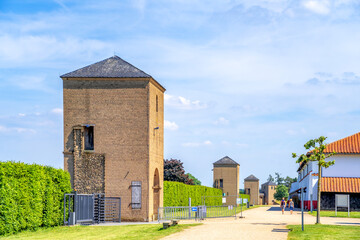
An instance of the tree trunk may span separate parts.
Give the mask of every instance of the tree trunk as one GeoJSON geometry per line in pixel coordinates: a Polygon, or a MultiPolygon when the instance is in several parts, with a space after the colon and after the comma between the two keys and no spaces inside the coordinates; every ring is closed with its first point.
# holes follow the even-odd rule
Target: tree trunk
{"type": "Polygon", "coordinates": [[[320,214],[321,198],[321,178],[322,180],[321,173],[321,167],[319,163],[318,168],[319,166],[318,171],[318,181],[317,202],[317,211],[316,224],[320,224],[320,214]]]}

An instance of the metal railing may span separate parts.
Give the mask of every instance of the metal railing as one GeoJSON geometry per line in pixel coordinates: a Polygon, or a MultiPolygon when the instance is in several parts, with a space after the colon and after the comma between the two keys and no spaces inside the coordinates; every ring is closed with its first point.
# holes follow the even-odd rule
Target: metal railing
{"type": "Polygon", "coordinates": [[[232,217],[236,218],[237,210],[240,210],[240,208],[237,208],[236,205],[230,205],[228,206],[199,206],[191,207],[187,206],[175,207],[160,207],[158,211],[158,221],[175,220],[200,220],[208,218],[219,218],[232,217]]]}

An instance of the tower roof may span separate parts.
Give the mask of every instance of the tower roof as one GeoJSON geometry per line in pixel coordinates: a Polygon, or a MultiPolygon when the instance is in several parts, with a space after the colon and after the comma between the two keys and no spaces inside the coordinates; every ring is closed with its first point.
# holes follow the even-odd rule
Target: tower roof
{"type": "Polygon", "coordinates": [[[224,157],[217,161],[213,163],[214,167],[216,165],[239,165],[239,164],[229,157],[227,156],[224,157]]]}
{"type": "Polygon", "coordinates": [[[248,181],[259,181],[259,179],[255,177],[255,176],[251,174],[252,175],[250,175],[246,178],[243,180],[248,181]]]}
{"type": "Polygon", "coordinates": [[[262,184],[263,185],[276,186],[278,185],[272,181],[269,181],[262,184]]]}
{"type": "Polygon", "coordinates": [[[151,76],[139,69],[115,55],[114,56],[98,62],[79,69],[65,74],[60,76],[62,78],[151,78],[151,76]]]}

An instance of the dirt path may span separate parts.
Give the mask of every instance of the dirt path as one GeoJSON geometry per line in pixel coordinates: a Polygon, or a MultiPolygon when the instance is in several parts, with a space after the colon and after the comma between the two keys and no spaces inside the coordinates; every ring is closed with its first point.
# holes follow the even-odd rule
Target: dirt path
{"type": "MultiPolygon", "coordinates": [[[[293,224],[301,224],[301,213],[297,211],[292,215],[287,211],[283,216],[279,207],[261,207],[254,209],[245,211],[242,215],[246,217],[242,219],[227,218],[219,219],[209,219],[202,221],[204,224],[199,226],[193,227],[182,232],[174,234],[164,238],[165,240],[192,239],[202,239],[206,240],[217,239],[276,239],[276,240],[287,239],[288,230],[286,229],[286,225],[293,224]]],[[[323,224],[332,224],[355,225],[360,226],[360,219],[350,218],[328,218],[322,217],[321,220],[323,224]]],[[[305,224],[311,224],[315,223],[315,217],[305,213],[304,215],[305,224]]],[[[183,220],[181,223],[185,223],[183,220]]]]}

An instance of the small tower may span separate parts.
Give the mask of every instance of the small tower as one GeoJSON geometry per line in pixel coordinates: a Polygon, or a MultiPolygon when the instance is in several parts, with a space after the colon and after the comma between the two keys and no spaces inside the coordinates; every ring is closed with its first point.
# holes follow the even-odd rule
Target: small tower
{"type": "Polygon", "coordinates": [[[239,169],[240,165],[229,157],[226,156],[221,159],[213,163],[213,171],[214,187],[222,190],[226,194],[227,198],[227,203],[225,204],[232,205],[236,205],[236,199],[239,195],[239,169]]]}
{"type": "Polygon", "coordinates": [[[274,194],[276,191],[277,184],[271,181],[269,181],[261,185],[261,192],[265,194],[264,203],[266,205],[273,205],[275,203],[274,194]]]}
{"type": "Polygon", "coordinates": [[[61,76],[63,83],[64,135],[64,169],[70,172],[72,187],[80,193],[104,193],[108,197],[121,197],[121,215],[123,220],[142,221],[151,221],[157,214],[158,209],[163,203],[163,162],[164,120],[164,88],[152,77],[117,56],[114,56],[61,76]]]}
{"type": "Polygon", "coordinates": [[[255,175],[251,175],[244,179],[244,183],[245,193],[246,194],[250,195],[250,204],[253,205],[259,205],[259,179],[254,176],[255,175]]]}

